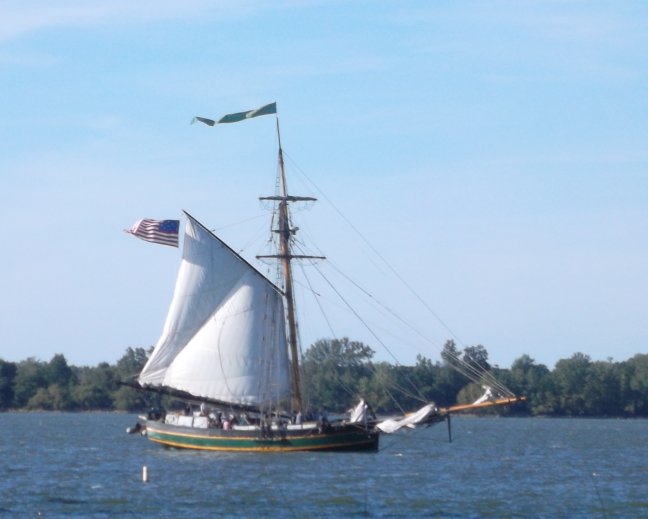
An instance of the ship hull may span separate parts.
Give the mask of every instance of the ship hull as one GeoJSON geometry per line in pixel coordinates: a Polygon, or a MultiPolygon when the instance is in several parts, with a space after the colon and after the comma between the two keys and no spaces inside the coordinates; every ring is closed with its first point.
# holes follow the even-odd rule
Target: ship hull
{"type": "Polygon", "coordinates": [[[253,431],[210,429],[201,429],[171,425],[158,422],[146,421],[146,435],[150,440],[168,447],[177,448],[219,451],[254,451],[258,452],[289,451],[378,451],[379,437],[378,432],[349,424],[330,428],[324,431],[313,429],[278,431],[269,432],[262,437],[259,430],[253,431]]]}

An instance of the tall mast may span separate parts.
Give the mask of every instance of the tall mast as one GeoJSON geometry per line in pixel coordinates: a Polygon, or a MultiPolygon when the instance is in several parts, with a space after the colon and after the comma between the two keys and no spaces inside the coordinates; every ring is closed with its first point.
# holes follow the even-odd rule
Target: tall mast
{"type": "Polygon", "coordinates": [[[300,413],[303,409],[301,393],[301,380],[299,366],[297,331],[291,264],[291,259],[325,259],[324,257],[316,256],[292,255],[291,248],[291,236],[295,234],[297,230],[290,227],[288,203],[300,201],[313,201],[317,199],[310,197],[288,196],[278,118],[277,117],[278,157],[280,172],[280,196],[261,197],[261,200],[271,200],[279,202],[278,211],[278,228],[273,230],[279,235],[279,254],[268,256],[257,256],[257,258],[275,258],[280,259],[282,263],[285,282],[285,295],[287,311],[288,332],[288,343],[292,360],[293,400],[293,408],[300,413]]]}
{"type": "Polygon", "coordinates": [[[289,334],[289,344],[292,360],[293,390],[294,408],[301,413],[302,409],[302,403],[297,340],[297,332],[292,284],[291,259],[290,238],[292,230],[290,226],[288,212],[287,189],[285,175],[283,155],[281,144],[279,128],[279,121],[277,117],[278,153],[278,158],[280,169],[280,185],[281,195],[284,199],[279,204],[279,219],[278,228],[280,240],[280,252],[283,257],[282,260],[285,282],[285,294],[287,305],[287,315],[289,334]]]}

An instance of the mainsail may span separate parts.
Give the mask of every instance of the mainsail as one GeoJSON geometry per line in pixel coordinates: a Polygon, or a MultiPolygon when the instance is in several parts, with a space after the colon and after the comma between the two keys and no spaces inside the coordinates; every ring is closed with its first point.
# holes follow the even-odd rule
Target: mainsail
{"type": "Polygon", "coordinates": [[[138,380],[141,385],[166,386],[198,396],[235,404],[258,405],[267,404],[291,394],[286,343],[283,298],[280,290],[186,212],[187,217],[182,261],[173,299],[162,334],[138,380]]]}

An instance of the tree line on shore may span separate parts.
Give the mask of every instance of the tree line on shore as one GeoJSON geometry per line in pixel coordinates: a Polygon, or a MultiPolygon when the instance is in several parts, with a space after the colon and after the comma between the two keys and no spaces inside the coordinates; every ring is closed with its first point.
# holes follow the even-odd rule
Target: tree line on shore
{"type": "MultiPolygon", "coordinates": [[[[302,358],[304,398],[313,407],[326,406],[332,412],[344,412],[363,398],[378,412],[389,413],[417,409],[424,402],[433,402],[442,407],[473,402],[482,394],[486,379],[471,382],[453,368],[456,358],[487,372],[517,395],[527,397],[525,402],[510,406],[488,409],[487,413],[529,416],[595,416],[648,417],[648,354],[638,354],[625,361],[592,361],[588,355],[578,353],[557,362],[552,371],[526,354],[515,360],[509,370],[488,364],[488,351],[482,346],[469,346],[460,351],[453,341],[446,342],[438,362],[419,355],[414,367],[373,361],[374,351],[363,343],[343,338],[319,340],[308,348],[302,358]]],[[[118,385],[116,381],[132,381],[146,363],[150,350],[129,347],[121,358],[113,365],[104,362],[94,367],[69,365],[63,354],[56,354],[48,363],[31,357],[18,363],[0,359],[0,410],[51,411],[114,411],[137,412],[156,404],[172,409],[183,405],[169,397],[156,395],[118,385]]]]}

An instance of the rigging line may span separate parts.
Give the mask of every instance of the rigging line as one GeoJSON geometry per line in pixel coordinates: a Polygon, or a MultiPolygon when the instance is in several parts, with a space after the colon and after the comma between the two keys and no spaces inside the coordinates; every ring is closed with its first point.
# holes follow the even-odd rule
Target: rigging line
{"type": "MultiPolygon", "coordinates": [[[[347,391],[350,395],[354,396],[354,392],[347,384],[343,382],[340,376],[334,368],[332,372],[342,388],[347,391]]],[[[337,336],[336,335],[330,322],[318,298],[314,297],[316,301],[333,337],[337,336]]],[[[303,264],[299,263],[302,274],[306,280],[312,293],[316,294],[311,284],[310,280],[306,274],[303,264]]]]}
{"type": "Polygon", "coordinates": [[[214,232],[218,232],[225,229],[238,225],[249,222],[250,221],[264,217],[267,217],[265,213],[248,219],[237,222],[221,227],[215,228],[210,231],[214,232]]]}
{"type": "Polygon", "coordinates": [[[479,372],[476,368],[457,356],[446,352],[446,355],[455,362],[459,363],[459,365],[446,361],[445,362],[459,373],[463,375],[475,383],[480,384],[488,384],[492,385],[494,389],[500,390],[503,394],[512,397],[516,395],[507,388],[492,374],[488,371],[479,372]]]}
{"type": "Polygon", "coordinates": [[[489,384],[506,395],[511,396],[516,396],[507,388],[491,373],[482,367],[483,372],[481,372],[467,362],[455,355],[447,354],[453,361],[460,363],[460,365],[456,365],[451,362],[446,362],[448,365],[474,382],[478,384],[489,384]]]}
{"type": "Polygon", "coordinates": [[[591,478],[590,483],[591,482],[595,490],[603,515],[603,517],[607,519],[608,515],[607,514],[607,509],[605,508],[599,488],[595,478],[599,475],[595,472],[590,472],[591,469],[589,467],[586,463],[582,457],[578,458],[588,474],[591,474],[591,478]]]}
{"type": "MultiPolygon", "coordinates": [[[[344,302],[347,306],[379,342],[392,357],[396,361],[397,365],[402,366],[399,362],[383,342],[378,337],[368,325],[355,311],[328,280],[317,266],[312,261],[311,263],[318,272],[344,302]]],[[[418,397],[417,397],[398,385],[394,384],[395,387],[405,394],[423,402],[427,402],[425,397],[417,386],[413,383],[408,375],[404,373],[405,378],[419,395],[418,397]]]]}
{"type": "MultiPolygon", "coordinates": [[[[387,384],[386,383],[383,387],[383,388],[392,399],[394,402],[404,415],[406,415],[405,411],[396,399],[389,390],[387,386],[387,384]]],[[[413,397],[416,398],[413,395],[408,395],[413,397]]]]}
{"type": "MultiPolygon", "coordinates": [[[[432,341],[405,321],[377,299],[370,294],[338,269],[337,269],[340,275],[344,277],[350,282],[355,285],[372,301],[377,304],[376,310],[380,312],[380,306],[388,312],[384,316],[388,318],[390,314],[406,325],[407,327],[411,328],[415,331],[426,341],[438,348],[438,346],[432,341]]],[[[349,312],[348,307],[343,307],[338,305],[321,294],[317,292],[313,291],[314,295],[325,299],[334,305],[349,312]]],[[[379,325],[373,324],[384,331],[383,332],[395,337],[397,336],[391,331],[379,325]]],[[[296,283],[310,290],[313,290],[300,282],[296,283]]],[[[406,339],[400,338],[399,340],[406,343],[411,339],[406,339]]],[[[331,265],[333,267],[332,262],[331,265]]]]}
{"type": "MultiPolygon", "coordinates": [[[[451,367],[463,375],[471,381],[477,383],[488,383],[505,395],[514,396],[514,394],[499,381],[494,376],[472,357],[466,354],[474,364],[481,368],[481,372],[473,365],[462,359],[454,355],[455,360],[459,365],[450,364],[451,367]],[[471,376],[470,372],[474,373],[471,376]]],[[[421,332],[408,323],[385,305],[356,283],[338,268],[329,260],[331,265],[337,272],[383,308],[419,335],[426,341],[438,348],[438,346],[421,332]]],[[[302,242],[294,242],[297,244],[304,245],[302,242]]],[[[417,391],[421,392],[416,388],[417,391]]]]}
{"type": "Polygon", "coordinates": [[[270,480],[275,482],[281,494],[283,501],[286,503],[291,514],[294,519],[297,519],[297,516],[285,494],[281,485],[277,479],[270,478],[270,480]]]}
{"type": "Polygon", "coordinates": [[[433,341],[423,334],[422,332],[406,321],[369,292],[354,281],[329,260],[327,260],[328,264],[339,274],[352,284],[373,301],[405,325],[412,330],[427,342],[438,348],[439,346],[433,341]]]}
{"type": "Polygon", "coordinates": [[[333,269],[362,292],[395,317],[400,321],[419,335],[425,340],[431,344],[436,346],[436,344],[430,339],[412,325],[410,324],[366,290],[348,276],[343,272],[334,264],[329,260],[327,261],[333,269]]]}
{"type": "MultiPolygon", "coordinates": [[[[342,389],[348,393],[349,395],[354,396],[355,392],[346,384],[344,383],[337,372],[335,368],[335,366],[333,366],[331,370],[332,373],[342,389]]],[[[329,356],[327,356],[329,360],[331,360],[329,356]]],[[[306,370],[303,370],[304,373],[306,373],[306,370]]]]}
{"type": "MultiPolygon", "coordinates": [[[[283,379],[280,368],[281,364],[279,360],[281,356],[281,340],[277,340],[277,335],[281,328],[284,324],[282,319],[279,319],[279,307],[283,308],[283,300],[277,300],[271,305],[271,298],[267,298],[265,305],[265,311],[272,316],[270,336],[271,350],[271,356],[267,365],[267,381],[278,381],[275,385],[275,396],[274,400],[278,402],[281,398],[281,382],[278,382],[283,379]]],[[[272,394],[271,387],[267,386],[266,390],[270,396],[270,402],[272,399],[272,394]]]]}
{"type": "Polygon", "coordinates": [[[368,482],[367,478],[364,478],[364,516],[367,517],[368,515],[367,504],[368,506],[368,482]]]}
{"type": "MultiPolygon", "coordinates": [[[[294,283],[311,292],[316,298],[320,298],[326,301],[332,305],[346,312],[351,313],[348,308],[348,307],[336,304],[335,302],[323,295],[319,292],[315,290],[309,281],[308,286],[302,283],[297,280],[293,280],[294,283]]],[[[393,336],[397,335],[385,329],[373,322],[374,325],[393,336]]],[[[322,314],[324,312],[320,303],[319,304],[319,299],[316,299],[322,310],[322,314]]],[[[303,268],[302,271],[306,278],[306,272],[303,268]]],[[[303,252],[300,247],[296,247],[300,252],[303,252]]],[[[383,317],[387,318],[388,316],[383,314],[383,317]]],[[[405,340],[406,339],[398,338],[401,340],[405,340]]],[[[375,310],[380,311],[376,307],[375,310]]],[[[335,332],[333,335],[335,336],[335,332]]]]}
{"type": "MultiPolygon", "coordinates": [[[[381,324],[372,323],[374,327],[380,329],[384,333],[400,341],[404,344],[413,347],[411,343],[410,345],[411,338],[404,338],[396,333],[392,330],[385,327],[385,321],[381,321],[381,324]]],[[[326,301],[330,304],[340,309],[345,312],[351,313],[346,306],[339,305],[319,292],[313,290],[313,295],[326,301]]],[[[310,291],[311,289],[306,285],[294,279],[295,284],[300,286],[304,289],[310,291]]],[[[388,314],[380,314],[386,319],[390,317],[388,314]]],[[[380,308],[375,308],[375,310],[380,311],[380,308]]]]}
{"type": "MultiPolygon", "coordinates": [[[[366,365],[368,366],[370,372],[375,376],[377,380],[385,391],[389,387],[398,391],[404,395],[427,404],[427,400],[422,396],[417,396],[401,386],[396,382],[388,378],[386,374],[379,372],[372,362],[366,365]]],[[[394,402],[401,410],[405,415],[405,413],[393,395],[388,391],[388,393],[394,402]]],[[[405,376],[407,378],[406,373],[405,376]]]]}
{"type": "Polygon", "coordinates": [[[218,357],[218,361],[220,365],[221,371],[225,385],[231,396],[235,395],[234,394],[229,386],[228,378],[225,372],[224,364],[222,359],[221,350],[221,337],[223,332],[223,328],[221,328],[218,334],[216,341],[218,357]]]}
{"type": "MultiPolygon", "coordinates": [[[[457,340],[465,349],[465,346],[462,342],[443,322],[406,282],[377,251],[344,216],[307,176],[304,172],[299,170],[324,197],[355,231],[374,251],[377,255],[421,302],[435,317],[457,340]]],[[[466,369],[473,371],[477,379],[467,375],[465,371],[461,370],[456,366],[452,366],[474,383],[478,383],[482,377],[498,389],[506,394],[513,395],[511,391],[506,388],[476,361],[469,356],[474,363],[482,369],[481,374],[475,367],[456,357],[457,362],[464,365],[466,369]]],[[[406,322],[396,314],[358,285],[331,263],[334,269],[347,279],[368,296],[375,301],[391,314],[424,338],[426,341],[431,342],[427,337],[406,322]]],[[[406,377],[408,381],[423,398],[423,395],[408,377],[406,377]]],[[[294,239],[293,245],[305,245],[294,239]]],[[[379,341],[388,352],[393,356],[383,343],[379,341]]],[[[290,161],[299,169],[299,168],[289,156],[290,161]]]]}
{"type": "Polygon", "coordinates": [[[265,235],[266,231],[266,225],[264,222],[263,226],[258,229],[256,235],[253,237],[240,249],[239,254],[246,250],[251,245],[259,240],[261,236],[265,235]]]}
{"type": "MultiPolygon", "coordinates": [[[[505,390],[510,396],[514,396],[514,394],[500,382],[496,378],[496,377],[481,364],[472,356],[464,351],[464,357],[467,357],[470,361],[478,366],[484,373],[484,379],[491,382],[496,387],[505,390]],[[488,377],[485,376],[488,373],[488,377]]],[[[468,366],[470,366],[470,362],[464,361],[468,366]]]]}
{"type": "MultiPolygon", "coordinates": [[[[285,332],[285,320],[283,317],[283,298],[272,307],[272,310],[274,328],[272,332],[272,342],[276,349],[273,352],[273,358],[276,362],[276,369],[274,372],[277,378],[274,380],[279,380],[282,375],[280,371],[282,362],[278,359],[282,355],[281,348],[282,348],[281,341],[277,344],[275,344],[276,336],[277,331],[283,328],[285,332]],[[279,308],[281,308],[281,312],[279,312],[279,308]]],[[[274,278],[275,278],[275,286],[281,286],[282,279],[281,270],[278,261],[275,266],[274,278]]],[[[282,399],[279,396],[281,391],[280,384],[277,384],[276,389],[276,394],[277,398],[273,401],[278,402],[282,399]]],[[[272,404],[269,404],[268,409],[272,409],[272,404]]],[[[271,272],[269,264],[268,274],[271,272]]]]}
{"type": "MultiPolygon", "coordinates": [[[[473,371],[478,378],[476,379],[466,374],[466,372],[460,369],[459,366],[454,366],[456,370],[465,376],[470,380],[477,383],[483,377],[496,387],[510,395],[514,394],[502,384],[480,364],[468,355],[469,358],[482,369],[481,374],[476,368],[457,356],[453,356],[458,363],[473,371]]],[[[327,260],[328,264],[337,272],[367,296],[370,298],[426,341],[434,346],[436,346],[433,342],[420,331],[401,317],[366,290],[348,276],[329,260],[327,260]]]]}
{"type": "MultiPolygon", "coordinates": [[[[318,253],[323,256],[327,256],[328,260],[328,255],[323,252],[318,246],[314,237],[310,233],[307,228],[304,222],[300,229],[300,233],[307,237],[309,241],[318,253]]],[[[385,275],[386,273],[384,266],[376,262],[372,256],[366,255],[366,260],[372,264],[378,271],[381,275],[385,275]]]]}
{"type": "MultiPolygon", "coordinates": [[[[335,369],[332,369],[333,373],[335,377],[338,381],[341,387],[351,395],[355,394],[349,387],[349,386],[342,381],[340,377],[337,373],[335,369]]],[[[316,301],[333,337],[336,336],[326,314],[323,309],[320,302],[316,296],[315,298],[316,301]]],[[[300,269],[302,272],[302,274],[306,280],[312,293],[315,294],[315,293],[309,279],[304,270],[303,264],[299,263],[300,269]]]]}
{"type": "Polygon", "coordinates": [[[305,177],[344,220],[385,264],[410,291],[424,306],[446,329],[462,346],[464,346],[463,342],[456,335],[440,318],[418,294],[398,273],[360,232],[318,187],[292,159],[284,151],[284,155],[287,156],[301,174],[305,177]]]}
{"type": "MultiPolygon", "coordinates": [[[[385,333],[407,345],[411,347],[414,345],[409,344],[410,338],[404,338],[384,326],[385,323],[381,321],[382,325],[372,322],[373,326],[381,330],[385,333]]],[[[347,307],[339,305],[322,294],[318,292],[313,290],[312,295],[318,298],[326,301],[330,304],[341,310],[350,314],[350,313],[347,307]]],[[[312,290],[305,284],[294,280],[294,284],[299,286],[308,291],[312,290]]],[[[387,315],[384,315],[385,319],[391,317],[387,315]]]]}
{"type": "MultiPolygon", "coordinates": [[[[402,366],[394,355],[384,343],[359,315],[340,293],[321,272],[317,265],[313,262],[311,263],[314,267],[332,289],[347,306],[356,317],[365,327],[374,338],[378,341],[394,360],[398,366],[402,366]]],[[[426,403],[427,401],[421,393],[420,398],[394,383],[394,387],[398,388],[402,392],[408,396],[426,403]]],[[[405,378],[415,387],[407,375],[405,373],[405,378]]]]}
{"type": "MultiPolygon", "coordinates": [[[[311,261],[311,265],[315,266],[319,273],[336,292],[340,298],[344,301],[347,306],[351,311],[365,326],[372,334],[390,354],[395,359],[396,363],[400,366],[398,362],[385,345],[377,336],[373,331],[359,316],[334,287],[328,281],[314,263],[315,262],[311,261]]],[[[422,402],[427,402],[424,396],[417,386],[415,386],[409,377],[404,373],[406,380],[414,387],[415,391],[419,393],[419,397],[413,394],[395,382],[391,382],[390,384],[393,388],[398,390],[404,394],[422,402]]],[[[310,282],[302,266],[302,272],[304,276],[307,280],[309,284],[310,289],[315,295],[316,293],[311,286],[310,282]]],[[[370,371],[379,378],[381,377],[376,370],[371,365],[370,371]]],[[[302,253],[300,246],[296,248],[302,253]]],[[[384,382],[385,385],[388,385],[387,382],[384,382]]],[[[394,402],[399,405],[397,401],[394,402]]],[[[323,314],[325,315],[323,311],[322,309],[323,314]]]]}
{"type": "Polygon", "coordinates": [[[493,385],[493,387],[502,391],[507,395],[511,396],[515,396],[515,394],[507,388],[491,373],[482,367],[483,372],[481,373],[473,366],[456,355],[450,352],[444,352],[444,354],[458,364],[454,364],[444,359],[446,363],[454,369],[476,383],[480,383],[483,379],[484,384],[487,382],[493,385]]]}

